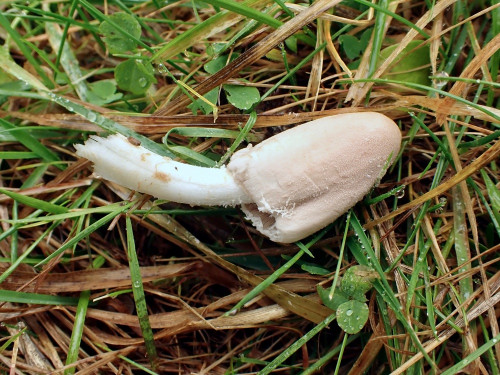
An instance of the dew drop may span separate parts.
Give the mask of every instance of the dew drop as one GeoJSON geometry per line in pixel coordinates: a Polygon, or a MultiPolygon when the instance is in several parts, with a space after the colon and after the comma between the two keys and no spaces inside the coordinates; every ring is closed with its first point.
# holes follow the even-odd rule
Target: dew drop
{"type": "Polygon", "coordinates": [[[138,83],[141,87],[145,87],[146,86],[148,82],[146,78],[142,77],[140,79],[139,77],[138,83]]]}
{"type": "Polygon", "coordinates": [[[91,111],[89,111],[87,115],[87,119],[92,122],[94,122],[95,121],[97,117],[95,113],[91,111]]]}
{"type": "Polygon", "coordinates": [[[351,310],[347,310],[346,313],[347,316],[351,316],[353,313],[353,311],[351,310]]]}
{"type": "Polygon", "coordinates": [[[436,74],[436,76],[435,85],[437,89],[441,89],[447,84],[448,80],[446,80],[449,76],[448,72],[442,71],[436,74]],[[444,79],[440,79],[440,78],[444,78],[444,79]]]}
{"type": "Polygon", "coordinates": [[[395,196],[396,196],[397,199],[402,199],[404,197],[405,193],[405,189],[403,187],[401,190],[397,191],[395,196]]]}
{"type": "Polygon", "coordinates": [[[167,67],[162,63],[160,63],[156,65],[158,73],[163,74],[161,75],[165,75],[168,71],[167,67]]]}
{"type": "Polygon", "coordinates": [[[133,285],[135,288],[139,288],[141,286],[141,282],[139,281],[134,281],[133,285]]]}

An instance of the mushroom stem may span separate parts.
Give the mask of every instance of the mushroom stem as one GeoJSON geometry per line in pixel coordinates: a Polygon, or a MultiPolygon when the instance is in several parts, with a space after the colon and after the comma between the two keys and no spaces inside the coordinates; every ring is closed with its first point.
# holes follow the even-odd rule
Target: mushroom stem
{"type": "Polygon", "coordinates": [[[75,145],[78,156],[86,158],[93,162],[95,174],[103,178],[117,183],[130,189],[146,193],[158,198],[193,205],[211,205],[234,206],[253,201],[234,180],[225,167],[217,168],[211,168],[194,166],[177,162],[167,157],[163,157],[130,142],[124,136],[116,134],[105,138],[93,136],[83,145],[75,145]]]}

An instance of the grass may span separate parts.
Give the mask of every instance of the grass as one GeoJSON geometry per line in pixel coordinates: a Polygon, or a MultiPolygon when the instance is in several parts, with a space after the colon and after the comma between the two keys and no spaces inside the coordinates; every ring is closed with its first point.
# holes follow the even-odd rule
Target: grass
{"type": "Polygon", "coordinates": [[[265,374],[269,373],[396,374],[500,374],[499,310],[500,294],[499,84],[500,46],[500,5],[494,0],[350,1],[318,0],[311,5],[269,0],[178,2],[87,1],[31,2],[11,1],[0,3],[0,320],[0,373],[134,373],[265,374]],[[394,119],[403,131],[403,148],[382,182],[347,214],[316,234],[293,245],[274,244],[254,230],[237,208],[192,207],[151,199],[94,177],[90,163],[75,156],[73,143],[82,143],[90,134],[117,132],[136,139],[153,152],[208,166],[222,165],[236,149],[297,124],[328,115],[366,110],[381,112],[394,119]],[[354,264],[372,267],[376,279],[366,295],[368,322],[359,332],[348,334],[340,328],[329,300],[343,293],[343,277],[354,264]]]}

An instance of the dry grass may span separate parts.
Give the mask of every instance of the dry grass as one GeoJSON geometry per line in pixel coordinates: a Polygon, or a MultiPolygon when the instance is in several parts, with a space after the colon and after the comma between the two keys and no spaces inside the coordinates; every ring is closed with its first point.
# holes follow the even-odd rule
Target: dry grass
{"type": "MultiPolygon", "coordinates": [[[[500,251],[499,126],[500,5],[493,1],[380,1],[371,9],[362,1],[317,0],[310,6],[289,3],[285,12],[277,1],[253,0],[248,7],[269,15],[254,22],[235,1],[237,12],[222,12],[226,2],[132,2],[56,2],[25,6],[23,1],[0,2],[0,68],[0,171],[2,192],[0,196],[1,322],[0,373],[28,373],[129,374],[133,373],[218,374],[268,373],[273,359],[279,363],[275,373],[298,373],[381,374],[434,374],[441,373],[499,374],[500,251]],[[106,130],[137,133],[158,142],[171,128],[196,126],[238,130],[251,119],[250,111],[237,110],[220,92],[217,115],[190,112],[187,93],[203,95],[225,83],[256,87],[264,99],[253,109],[258,115],[251,132],[265,138],[290,126],[327,115],[368,110],[383,113],[397,121],[404,135],[402,154],[370,198],[404,185],[404,195],[392,193],[378,203],[362,202],[351,211],[367,232],[349,226],[344,257],[338,259],[346,224],[345,215],[309,244],[315,258],[304,256],[300,260],[329,273],[320,275],[295,265],[235,314],[225,314],[299,250],[298,245],[276,245],[257,233],[237,209],[201,208],[154,201],[92,176],[91,164],[76,157],[72,143],[81,143],[90,133],[106,130]],[[125,8],[142,20],[142,42],[133,53],[153,63],[156,82],[144,94],[124,96],[104,104],[89,99],[88,91],[93,83],[113,78],[113,70],[126,56],[108,54],[97,30],[100,20],[125,8]],[[359,246],[367,243],[377,259],[369,261],[384,270],[384,280],[368,293],[369,321],[359,334],[347,336],[333,320],[333,311],[323,305],[317,293],[317,285],[330,286],[339,260],[341,276],[349,266],[371,259],[359,246]],[[397,57],[414,40],[426,41],[430,82],[406,83],[389,74],[397,57]],[[213,75],[202,68],[211,58],[211,47],[224,47],[237,57],[213,75]],[[352,57],[339,40],[347,35],[359,38],[368,29],[373,37],[352,57]],[[377,63],[377,51],[390,46],[396,48],[377,63]],[[299,351],[286,350],[296,342],[299,351]]],[[[191,138],[171,133],[169,141],[213,158],[222,156],[231,145],[230,141],[205,137],[191,138]]]]}

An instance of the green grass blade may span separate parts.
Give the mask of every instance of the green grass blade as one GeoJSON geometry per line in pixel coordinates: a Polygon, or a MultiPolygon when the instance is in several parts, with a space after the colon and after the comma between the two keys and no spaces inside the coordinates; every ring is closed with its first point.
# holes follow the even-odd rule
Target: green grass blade
{"type": "Polygon", "coordinates": [[[17,140],[27,148],[38,155],[39,157],[48,162],[61,162],[57,155],[42,144],[33,136],[29,132],[25,131],[20,127],[17,127],[4,119],[0,117],[0,126],[6,129],[11,130],[15,130],[13,134],[17,140]]]}
{"type": "Polygon", "coordinates": [[[389,0],[380,0],[379,5],[375,8],[378,12],[376,13],[375,20],[375,25],[373,33],[372,42],[372,46],[370,55],[369,59],[368,76],[372,76],[376,68],[377,62],[379,59],[379,54],[381,50],[386,31],[385,25],[387,16],[387,13],[392,13],[387,10],[390,2],[389,0]]]}
{"type": "MultiPolygon", "coordinates": [[[[241,17],[226,11],[223,11],[211,17],[199,24],[182,33],[158,50],[153,56],[151,60],[159,63],[169,59],[191,47],[195,41],[202,39],[208,38],[213,35],[228,28],[241,20],[241,17]]],[[[241,3],[249,7],[257,9],[269,3],[269,0],[247,0],[241,3]]]]}
{"type": "Polygon", "coordinates": [[[282,22],[268,15],[242,3],[237,2],[230,0],[204,0],[206,3],[220,7],[254,20],[255,20],[263,24],[268,25],[274,28],[278,28],[284,24],[282,22]]]}
{"type": "Polygon", "coordinates": [[[486,172],[486,171],[482,169],[481,171],[480,171],[486,186],[486,190],[487,190],[490,201],[494,211],[496,212],[500,212],[500,190],[492,180],[486,172]]]}
{"type": "MultiPolygon", "coordinates": [[[[331,322],[335,320],[337,314],[333,313],[307,333],[301,337],[295,342],[286,349],[263,369],[257,373],[260,375],[266,375],[270,373],[274,370],[288,358],[292,355],[304,345],[313,337],[327,327],[331,322]]],[[[357,335],[352,335],[353,338],[357,337],[357,335]]]]}
{"type": "Polygon", "coordinates": [[[51,213],[56,214],[61,214],[65,213],[69,210],[64,207],[45,201],[37,199],[32,197],[17,193],[0,188],[0,193],[4,194],[10,197],[18,202],[29,206],[38,209],[51,213]]]}
{"type": "Polygon", "coordinates": [[[7,290],[0,290],[0,301],[4,302],[19,303],[29,304],[52,305],[68,305],[73,306],[78,304],[78,298],[60,296],[54,295],[48,295],[33,293],[29,293],[7,290]]]}
{"type": "MultiPolygon", "coordinates": [[[[470,250],[468,244],[467,226],[466,226],[464,202],[462,198],[461,187],[458,185],[453,187],[452,191],[453,199],[453,231],[455,246],[455,250],[457,265],[459,268],[458,273],[465,273],[469,272],[471,267],[470,260],[470,250]]],[[[463,302],[473,294],[473,291],[472,277],[466,277],[459,280],[460,294],[463,302]]]]}
{"type": "MultiPolygon", "coordinates": [[[[80,64],[73,52],[63,38],[63,33],[57,25],[53,23],[47,22],[45,25],[46,31],[53,49],[60,52],[58,58],[64,70],[68,76],[70,83],[74,88],[79,98],[83,101],[87,101],[88,92],[88,88],[84,79],[83,74],[80,68],[80,64]]],[[[48,8],[48,4],[45,2],[44,7],[48,8]]]]}
{"type": "MultiPolygon", "coordinates": [[[[399,81],[395,80],[383,79],[357,79],[353,82],[371,82],[383,84],[387,83],[400,85],[418,89],[427,92],[431,92],[439,96],[448,97],[457,101],[458,102],[463,103],[469,106],[482,112],[496,120],[500,122],[500,112],[493,112],[483,106],[472,102],[459,96],[451,94],[449,92],[431,87],[415,83],[399,81]]],[[[339,80],[339,82],[346,82],[343,80],[339,80]]]]}
{"type": "Polygon", "coordinates": [[[37,267],[47,263],[52,259],[56,257],[79,242],[79,241],[88,236],[94,232],[99,228],[104,225],[108,223],[116,217],[124,212],[129,209],[133,202],[129,202],[118,209],[93,223],[66,242],[57,250],[36,265],[37,267]]]}
{"type": "Polygon", "coordinates": [[[453,366],[449,368],[445,371],[440,374],[442,375],[454,375],[459,373],[463,368],[467,366],[486,352],[499,342],[500,338],[500,334],[499,334],[488,341],[472,353],[453,366]]]}
{"type": "MultiPolygon", "coordinates": [[[[343,341],[341,345],[336,347],[332,350],[329,351],[320,357],[316,362],[312,364],[305,370],[300,375],[309,375],[321,373],[321,368],[331,361],[331,359],[341,352],[343,350],[352,342],[360,337],[360,333],[353,335],[346,335],[347,339],[343,341]]],[[[340,364],[340,359],[339,362],[340,364]]]]}
{"type": "Polygon", "coordinates": [[[415,30],[420,34],[426,39],[430,37],[426,32],[418,27],[410,21],[401,16],[390,11],[385,7],[381,5],[365,0],[355,0],[356,2],[364,5],[368,7],[371,7],[378,11],[387,15],[402,23],[415,30]]]}
{"type": "Polygon", "coordinates": [[[388,282],[385,274],[372,248],[370,241],[366,235],[357,217],[353,214],[351,218],[351,225],[356,235],[357,240],[353,240],[352,236],[349,240],[350,248],[359,264],[370,266],[374,268],[379,273],[380,279],[374,282],[374,286],[377,291],[391,308],[395,314],[398,320],[405,328],[415,346],[419,349],[425,359],[432,367],[437,368],[436,365],[429,356],[423,347],[413,328],[402,313],[402,307],[394,292],[388,282]]]}
{"type": "Polygon", "coordinates": [[[141,145],[153,152],[160,155],[175,158],[175,155],[168,151],[165,147],[134,131],[110,119],[75,102],[57,95],[50,92],[46,92],[47,97],[52,101],[60,105],[69,111],[78,114],[93,123],[99,126],[103,129],[112,133],[119,133],[127,137],[131,137],[141,142],[141,145]]]}
{"type": "Polygon", "coordinates": [[[257,120],[257,113],[254,111],[252,111],[247,122],[243,128],[237,135],[235,140],[226,153],[222,157],[218,163],[218,165],[224,164],[232,155],[243,141],[246,139],[251,140],[251,135],[249,133],[255,124],[257,120]]]}
{"type": "Polygon", "coordinates": [[[154,340],[153,332],[150,324],[148,312],[140,268],[136,252],[133,228],[132,227],[132,223],[129,215],[126,215],[127,250],[131,277],[132,287],[138,317],[146,348],[147,355],[153,368],[157,357],[157,352],[154,340]]]}
{"type": "Polygon", "coordinates": [[[301,249],[288,261],[282,266],[265,279],[264,281],[254,288],[243,298],[229,311],[224,314],[226,316],[230,315],[240,309],[247,303],[258,295],[288,270],[297,262],[305,252],[301,249]]]}
{"type": "MultiPolygon", "coordinates": [[[[66,359],[66,365],[70,365],[78,360],[79,352],[81,344],[81,341],[85,327],[85,321],[90,300],[91,292],[88,290],[81,292],[75,315],[75,322],[74,322],[66,359]]],[[[98,256],[92,263],[94,269],[102,266],[105,260],[103,256],[98,256]]],[[[64,374],[69,375],[74,374],[76,367],[71,367],[65,370],[64,374]]]]}
{"type": "Polygon", "coordinates": [[[38,157],[37,153],[32,152],[22,151],[0,151],[0,159],[32,159],[38,157]]]}
{"type": "MultiPolygon", "coordinates": [[[[69,365],[77,361],[81,344],[81,340],[85,326],[85,320],[90,298],[90,291],[83,291],[80,295],[75,315],[75,321],[73,327],[66,359],[66,365],[69,365]]],[[[70,375],[75,373],[76,367],[70,367],[64,371],[64,375],[70,375]]]]}
{"type": "MultiPolygon", "coordinates": [[[[7,33],[14,41],[22,52],[24,56],[31,64],[42,79],[44,83],[44,85],[50,89],[54,88],[54,85],[40,65],[38,61],[33,57],[32,52],[28,47],[24,41],[22,36],[14,29],[11,26],[9,22],[2,11],[0,11],[0,24],[7,33]]],[[[7,52],[4,48],[0,48],[5,55],[7,52]]]]}

